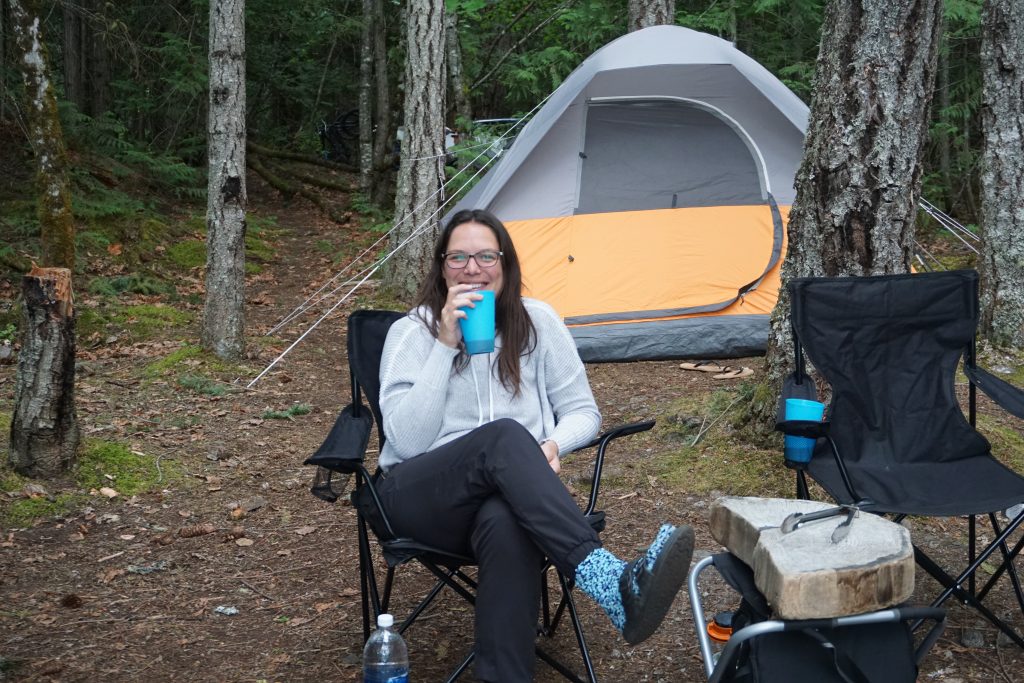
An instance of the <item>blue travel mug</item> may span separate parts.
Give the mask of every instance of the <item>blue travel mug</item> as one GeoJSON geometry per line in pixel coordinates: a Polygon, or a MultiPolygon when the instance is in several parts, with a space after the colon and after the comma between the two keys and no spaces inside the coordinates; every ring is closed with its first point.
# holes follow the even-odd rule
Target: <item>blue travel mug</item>
{"type": "Polygon", "coordinates": [[[472,354],[490,353],[494,351],[495,329],[495,298],[493,290],[477,290],[473,293],[482,295],[484,299],[474,301],[474,307],[463,307],[459,309],[466,313],[468,317],[459,319],[460,326],[467,353],[472,354]]]}
{"type": "MultiPolygon", "coordinates": [[[[824,413],[824,404],[820,402],[795,398],[788,398],[785,404],[785,420],[814,421],[821,421],[824,413]]],[[[784,435],[784,456],[787,461],[802,463],[810,462],[817,439],[788,435],[784,435]]]]}

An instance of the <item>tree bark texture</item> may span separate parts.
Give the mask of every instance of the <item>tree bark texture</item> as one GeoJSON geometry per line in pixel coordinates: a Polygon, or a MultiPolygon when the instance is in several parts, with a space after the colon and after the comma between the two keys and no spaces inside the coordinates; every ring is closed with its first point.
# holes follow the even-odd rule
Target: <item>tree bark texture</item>
{"type": "Polygon", "coordinates": [[[391,237],[391,249],[402,246],[392,259],[386,277],[386,284],[399,298],[409,300],[417,291],[421,281],[428,269],[434,240],[438,234],[439,192],[444,178],[444,93],[445,85],[443,0],[413,0],[409,3],[407,23],[407,63],[403,109],[405,134],[402,143],[395,216],[395,229],[391,237]]]}
{"type": "Polygon", "coordinates": [[[464,79],[462,61],[462,54],[458,31],[458,15],[454,12],[447,12],[445,19],[445,37],[447,57],[447,68],[456,118],[467,124],[472,121],[472,112],[464,79]]]}
{"type": "Polygon", "coordinates": [[[16,376],[14,407],[10,435],[10,465],[21,474],[34,477],[51,477],[65,471],[73,464],[80,437],[74,397],[75,361],[75,324],[70,270],[63,268],[34,268],[23,278],[24,324],[16,376]]]}
{"type": "Polygon", "coordinates": [[[675,24],[675,0],[628,0],[628,22],[627,27],[630,32],[656,25],[675,24]]]}
{"type": "Polygon", "coordinates": [[[373,109],[372,105],[373,69],[373,49],[374,33],[373,0],[362,0],[362,20],[359,85],[359,190],[365,196],[369,196],[373,178],[373,109]]]}
{"type": "MultiPolygon", "coordinates": [[[[390,169],[392,165],[394,132],[394,126],[391,107],[391,80],[388,67],[387,54],[387,24],[383,0],[371,0],[373,6],[374,32],[373,51],[376,101],[375,124],[376,132],[373,143],[373,169],[390,169]]],[[[371,195],[374,204],[382,205],[389,192],[390,170],[375,172],[372,183],[371,195]]]]}
{"type": "Polygon", "coordinates": [[[64,82],[64,94],[67,100],[71,101],[82,112],[86,111],[85,86],[85,69],[86,61],[83,54],[84,37],[82,12],[78,5],[64,4],[63,9],[64,43],[63,50],[64,82]]]}
{"type": "Polygon", "coordinates": [[[74,225],[67,176],[67,159],[62,130],[50,76],[47,52],[42,39],[38,6],[34,0],[9,0],[10,13],[15,41],[20,54],[21,69],[28,99],[26,117],[29,129],[29,137],[37,162],[38,213],[42,246],[42,260],[47,265],[73,269],[75,258],[74,225]]]}
{"type": "Polygon", "coordinates": [[[858,0],[831,0],[826,9],[803,159],[795,181],[797,192],[787,228],[788,247],[783,267],[779,300],[772,316],[768,345],[766,378],[755,397],[754,413],[763,427],[773,421],[783,377],[792,371],[792,344],[787,283],[797,276],[862,276],[909,272],[912,256],[915,218],[920,190],[923,156],[928,139],[928,121],[943,19],[941,0],[893,0],[883,3],[863,3],[858,0]]]}
{"type": "Polygon", "coordinates": [[[87,72],[88,110],[90,116],[96,117],[108,111],[110,104],[110,91],[111,71],[110,56],[108,50],[106,33],[109,20],[106,15],[107,4],[98,0],[86,0],[85,4],[92,9],[94,17],[88,22],[87,41],[87,52],[89,64],[87,72]]]}
{"type": "Polygon", "coordinates": [[[981,324],[984,335],[996,346],[1024,348],[1024,55],[1024,5],[1018,0],[987,0],[983,8],[982,60],[983,82],[982,118],[984,133],[984,147],[981,177],[983,239],[980,263],[982,302],[981,324]]]}
{"type": "Polygon", "coordinates": [[[206,294],[202,334],[202,345],[223,359],[239,358],[244,350],[244,269],[247,192],[246,188],[245,63],[244,0],[213,0],[210,7],[208,150],[209,175],[208,184],[206,294]]]}

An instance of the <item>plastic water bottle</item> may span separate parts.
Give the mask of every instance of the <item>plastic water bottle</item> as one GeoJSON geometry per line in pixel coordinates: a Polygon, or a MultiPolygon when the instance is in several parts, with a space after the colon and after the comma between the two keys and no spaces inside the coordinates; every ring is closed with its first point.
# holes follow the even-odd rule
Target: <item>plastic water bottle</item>
{"type": "Polygon", "coordinates": [[[380,614],[377,618],[377,628],[367,641],[363,655],[363,683],[408,683],[409,677],[408,651],[402,636],[391,629],[395,621],[391,614],[380,614]]]}

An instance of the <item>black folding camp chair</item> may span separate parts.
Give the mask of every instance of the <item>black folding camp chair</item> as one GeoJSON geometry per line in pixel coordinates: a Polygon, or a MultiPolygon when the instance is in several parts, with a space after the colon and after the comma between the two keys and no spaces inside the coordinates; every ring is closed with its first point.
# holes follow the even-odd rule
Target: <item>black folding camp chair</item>
{"type": "Polygon", "coordinates": [[[785,681],[789,683],[912,683],[917,679],[918,665],[942,632],[945,621],[945,610],[933,607],[895,607],[862,614],[825,619],[785,620],[774,618],[766,598],[756,587],[752,570],[731,553],[720,553],[703,559],[692,567],[688,581],[688,591],[704,669],[710,683],[749,683],[785,681]],[[700,582],[703,572],[713,566],[729,586],[738,593],[739,600],[728,605],[732,631],[721,652],[715,653],[707,629],[700,582]],[[936,624],[915,648],[911,635],[911,624],[924,620],[936,624]]]}
{"type": "MultiPolygon", "coordinates": [[[[380,501],[374,485],[379,472],[371,475],[364,462],[373,424],[377,424],[380,445],[385,441],[379,404],[379,364],[389,326],[406,314],[386,311],[356,311],[349,317],[347,342],[352,401],[342,411],[322,445],[304,464],[317,465],[317,475],[311,492],[319,498],[332,502],[338,498],[344,485],[335,480],[337,474],[345,480],[354,475],[353,503],[356,507],[364,642],[368,638],[377,614],[389,611],[397,568],[413,560],[424,567],[438,579],[433,587],[399,624],[398,631],[403,634],[447,586],[471,604],[475,602],[476,581],[465,569],[476,564],[472,557],[456,555],[396,534],[380,501]],[[381,590],[370,542],[371,533],[378,540],[386,566],[381,590]],[[365,396],[369,409],[361,401],[365,396]]],[[[555,570],[560,591],[554,610],[549,599],[548,576],[552,566],[548,563],[539,570],[538,581],[542,582],[542,601],[538,635],[552,636],[566,612],[572,624],[587,681],[597,681],[572,593],[573,579],[555,570]]],[[[582,449],[596,449],[591,491],[584,513],[597,532],[604,529],[604,513],[596,510],[600,480],[606,449],[613,439],[651,429],[655,422],[648,421],[623,426],[604,433],[582,449]]],[[[582,683],[583,679],[567,666],[538,646],[537,656],[571,681],[582,683]]],[[[468,668],[474,657],[472,650],[447,680],[454,681],[468,668]]]]}
{"type": "Polygon", "coordinates": [[[989,442],[975,430],[976,386],[981,388],[1002,407],[1018,417],[1024,417],[1024,393],[975,365],[975,336],[978,319],[978,275],[973,270],[852,278],[798,278],[790,283],[796,368],[784,387],[777,426],[785,433],[818,438],[812,459],[806,466],[796,465],[798,497],[808,498],[805,471],[838,502],[902,519],[908,515],[968,517],[967,567],[952,575],[915,545],[916,562],[944,587],[932,604],[938,607],[951,597],[971,606],[1023,648],[1024,638],[983,602],[999,579],[1006,576],[1024,616],[1024,596],[1014,563],[1024,543],[1015,532],[1024,520],[1023,513],[1003,524],[999,513],[1024,501],[1024,479],[992,456],[989,442]],[[831,387],[832,395],[826,421],[819,423],[787,423],[783,417],[785,397],[815,398],[814,386],[806,374],[805,355],[831,387]],[[968,380],[968,418],[963,414],[954,388],[960,357],[968,380]],[[978,515],[988,516],[992,541],[981,549],[975,520],[978,515]],[[978,569],[994,567],[991,576],[979,587],[978,569]]]}

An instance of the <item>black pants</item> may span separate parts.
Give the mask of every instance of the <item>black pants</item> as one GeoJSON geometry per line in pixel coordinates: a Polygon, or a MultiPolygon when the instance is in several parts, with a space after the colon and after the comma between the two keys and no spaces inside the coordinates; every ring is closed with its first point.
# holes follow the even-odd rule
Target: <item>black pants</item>
{"type": "Polygon", "coordinates": [[[486,681],[531,681],[533,676],[534,647],[540,595],[540,567],[545,556],[568,577],[574,576],[576,567],[601,541],[548,463],[534,437],[515,420],[501,419],[478,428],[456,440],[391,468],[376,486],[396,532],[445,550],[476,557],[479,567],[476,613],[476,677],[486,681]]]}

